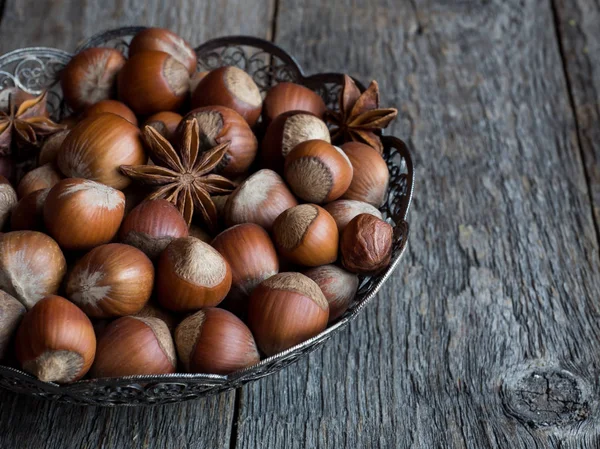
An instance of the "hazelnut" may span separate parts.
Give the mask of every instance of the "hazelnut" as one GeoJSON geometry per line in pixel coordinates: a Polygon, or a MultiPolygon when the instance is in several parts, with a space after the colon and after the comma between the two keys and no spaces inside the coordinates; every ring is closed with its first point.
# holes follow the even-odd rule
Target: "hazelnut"
{"type": "Polygon", "coordinates": [[[192,96],[192,107],[195,108],[218,105],[227,107],[236,111],[247,121],[250,126],[254,126],[260,115],[262,107],[262,97],[259,88],[253,80],[251,76],[244,71],[234,66],[224,66],[211,71],[200,80],[192,96]]]}
{"type": "Polygon", "coordinates": [[[277,254],[274,246],[266,231],[258,225],[251,223],[246,223],[231,227],[218,235],[211,244],[225,259],[229,263],[232,273],[232,286],[229,296],[237,300],[245,300],[258,284],[264,280],[278,273],[279,265],[277,254]]]}
{"type": "Polygon", "coordinates": [[[86,109],[81,118],[86,118],[103,113],[111,113],[120,116],[136,126],[139,124],[133,111],[126,105],[120,101],[112,100],[102,100],[86,109]]]}
{"type": "Polygon", "coordinates": [[[284,211],[275,221],[273,227],[274,240],[279,253],[291,262],[306,266],[318,266],[334,262],[337,258],[338,252],[338,242],[339,236],[336,224],[330,214],[319,206],[312,204],[302,204],[284,211]]]}
{"type": "Polygon", "coordinates": [[[59,150],[60,150],[64,141],[71,130],[67,129],[58,132],[48,137],[44,142],[41,147],[38,162],[40,166],[51,163],[55,163],[57,159],[59,150]]]}
{"type": "Polygon", "coordinates": [[[3,229],[9,218],[12,210],[18,201],[17,194],[14,189],[9,182],[4,176],[0,176],[0,231],[3,229]]]}
{"type": "Polygon", "coordinates": [[[246,172],[256,157],[258,144],[255,136],[248,124],[241,115],[232,109],[222,106],[208,106],[193,110],[185,116],[183,122],[193,118],[197,120],[201,137],[201,149],[205,151],[229,140],[230,145],[226,154],[215,171],[227,176],[234,176],[246,172]]]}
{"type": "Polygon", "coordinates": [[[206,243],[210,243],[211,242],[213,238],[208,233],[208,232],[201,228],[201,227],[194,224],[191,224],[189,228],[189,236],[194,237],[206,243]]]}
{"type": "Polygon", "coordinates": [[[393,239],[393,227],[381,219],[369,214],[360,214],[348,223],[342,235],[340,248],[342,265],[348,270],[355,273],[364,274],[372,274],[382,270],[389,265],[391,258],[393,239]]]}
{"type": "Polygon", "coordinates": [[[143,51],[158,51],[167,53],[173,57],[184,66],[186,67],[190,74],[195,72],[197,64],[197,58],[194,49],[182,38],[178,35],[167,29],[161,28],[146,28],[136,34],[129,44],[129,57],[143,51]]]}
{"type": "Polygon", "coordinates": [[[131,183],[131,179],[120,172],[120,165],[140,165],[146,163],[147,159],[142,143],[140,130],[128,121],[121,117],[111,113],[101,113],[83,120],[74,127],[66,138],[58,155],[57,162],[59,168],[66,177],[89,179],[107,185],[116,189],[123,189],[131,183]]]}
{"type": "Polygon", "coordinates": [[[294,147],[303,142],[309,140],[319,139],[330,143],[330,134],[327,126],[323,120],[310,113],[301,111],[289,111],[277,116],[267,127],[261,146],[261,158],[262,166],[276,171],[280,173],[283,173],[285,159],[294,147]]]}
{"type": "Polygon", "coordinates": [[[341,316],[348,308],[355,296],[357,291],[359,282],[357,276],[335,265],[325,265],[308,270],[304,274],[317,283],[328,302],[329,306],[329,322],[331,323],[341,316]]]}
{"type": "Polygon", "coordinates": [[[190,81],[190,92],[194,93],[199,83],[209,72],[207,71],[203,71],[201,72],[196,72],[191,76],[190,81]]]}
{"type": "Polygon", "coordinates": [[[106,327],[99,338],[96,357],[90,373],[96,378],[117,377],[136,375],[153,375],[175,373],[177,364],[175,347],[169,329],[161,319],[130,316],[116,319],[106,327]]]}
{"type": "Polygon", "coordinates": [[[2,360],[5,356],[15,333],[21,320],[25,314],[26,308],[16,299],[4,291],[0,290],[0,360],[2,360]]]}
{"type": "Polygon", "coordinates": [[[177,113],[169,111],[164,111],[155,114],[149,117],[144,124],[144,126],[151,126],[159,132],[164,137],[168,140],[172,139],[182,119],[181,115],[177,113]]]}
{"type": "Polygon", "coordinates": [[[217,305],[225,298],[231,286],[232,278],[231,270],[226,260],[211,246],[193,237],[186,237],[173,240],[162,253],[159,259],[157,270],[156,289],[158,301],[164,308],[175,311],[191,311],[206,307],[212,307],[217,305]]]}
{"type": "Polygon", "coordinates": [[[19,198],[23,198],[33,192],[43,189],[50,188],[57,184],[62,178],[61,174],[58,172],[52,164],[46,164],[29,171],[21,180],[17,188],[17,193],[19,198]]]}
{"type": "Polygon", "coordinates": [[[15,231],[24,230],[34,230],[41,231],[44,229],[43,208],[45,202],[48,194],[50,192],[50,188],[35,191],[22,198],[17,204],[13,210],[11,216],[11,230],[15,231]]]}
{"type": "Polygon", "coordinates": [[[217,308],[207,308],[197,312],[183,320],[175,331],[175,340],[177,351],[186,371],[195,373],[228,374],[248,367],[258,362],[260,358],[252,333],[242,321],[230,312],[217,308]]]}
{"type": "Polygon", "coordinates": [[[384,202],[387,191],[389,180],[389,170],[387,164],[378,151],[368,145],[356,142],[349,142],[342,145],[342,149],[346,154],[355,169],[353,180],[342,198],[367,202],[377,207],[381,206],[384,202]]]}
{"type": "Polygon", "coordinates": [[[341,234],[349,222],[355,217],[360,214],[367,213],[376,216],[377,218],[384,219],[381,213],[377,208],[370,204],[365,202],[353,200],[336,200],[323,207],[329,212],[336,222],[338,229],[341,234]]]}
{"type": "Polygon", "coordinates": [[[326,106],[323,100],[318,94],[306,87],[290,82],[282,82],[271,88],[266,95],[263,105],[263,116],[266,122],[269,123],[278,116],[283,113],[290,111],[304,111],[309,112],[321,119],[326,111],[326,106]]]}
{"type": "Polygon", "coordinates": [[[89,180],[68,178],[60,182],[51,189],[47,196],[44,206],[44,222],[49,234],[58,242],[61,247],[70,250],[86,250],[110,241],[117,233],[124,214],[125,198],[122,192],[102,184],[89,180]]]}
{"type": "Polygon", "coordinates": [[[59,296],[48,296],[37,303],[23,318],[16,335],[16,353],[23,370],[46,382],[66,383],[81,379],[88,371],[93,362],[96,350],[96,338],[92,324],[87,316],[75,305],[69,301],[59,296]]]}
{"type": "Polygon", "coordinates": [[[154,268],[150,260],[143,252],[131,246],[117,243],[113,243],[99,246],[93,249],[77,262],[68,276],[66,287],[67,297],[81,308],[88,316],[99,318],[130,315],[139,312],[148,301],[152,292],[154,280],[154,268]]]}
{"type": "Polygon", "coordinates": [[[272,170],[262,169],[253,174],[241,184],[229,195],[224,210],[225,221],[228,226],[244,223],[255,223],[270,231],[276,218],[284,211],[297,205],[297,201],[280,176],[272,170]]]}
{"type": "Polygon", "coordinates": [[[157,318],[163,321],[167,325],[168,329],[172,332],[174,331],[179,321],[176,315],[168,311],[163,309],[158,305],[151,299],[141,310],[133,316],[144,318],[157,318]]]}
{"type": "Polygon", "coordinates": [[[131,56],[119,74],[118,79],[118,98],[125,103],[138,115],[149,115],[164,111],[173,111],[181,107],[187,97],[189,88],[189,74],[187,68],[170,55],[159,51],[142,51],[131,56]]]}
{"type": "Polygon", "coordinates": [[[61,72],[61,86],[65,101],[74,111],[79,111],[100,101],[113,97],[115,92],[115,83],[117,75],[124,65],[126,61],[122,53],[116,49],[106,48],[90,48],[74,56],[61,72]]]}
{"type": "Polygon", "coordinates": [[[299,273],[280,273],[264,281],[255,289],[250,298],[248,316],[249,326],[253,333],[259,348],[268,356],[286,350],[315,336],[326,328],[329,314],[328,302],[317,284],[307,277],[299,273]]]}
{"type": "Polygon", "coordinates": [[[352,180],[353,168],[348,158],[341,149],[321,140],[309,140],[299,144],[290,152],[286,158],[284,170],[286,180],[295,194],[304,201],[320,204],[330,202],[340,197],[345,193],[352,180]]]}
{"type": "Polygon", "coordinates": [[[0,235],[0,289],[13,296],[29,309],[40,300],[46,296],[55,294],[59,288],[66,271],[66,262],[63,254],[57,243],[50,236],[34,231],[14,231],[0,235]]]}
{"type": "Polygon", "coordinates": [[[121,242],[134,246],[144,252],[150,259],[155,260],[171,241],[177,238],[189,236],[187,223],[177,208],[171,203],[162,199],[148,200],[141,203],[130,212],[124,220],[119,233],[119,238],[121,242]]]}

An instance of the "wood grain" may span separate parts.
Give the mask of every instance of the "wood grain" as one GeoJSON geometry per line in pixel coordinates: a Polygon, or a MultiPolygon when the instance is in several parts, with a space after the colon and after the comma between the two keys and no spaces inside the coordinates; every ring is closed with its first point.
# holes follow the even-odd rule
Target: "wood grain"
{"type": "Polygon", "coordinates": [[[0,53],[27,46],[43,46],[59,48],[68,51],[74,50],[78,43],[94,34],[117,27],[141,25],[166,27],[178,33],[195,46],[208,39],[228,34],[249,34],[266,38],[270,37],[272,10],[272,0],[258,0],[251,5],[244,1],[230,0],[215,2],[204,2],[177,0],[173,2],[163,2],[159,0],[114,0],[81,2],[76,0],[6,0],[0,28],[0,53]]]}
{"type": "MultiPolygon", "coordinates": [[[[37,400],[0,390],[0,447],[25,449],[60,448],[102,448],[106,449],[137,448],[229,448],[235,392],[183,404],[148,408],[87,408],[54,404],[47,401],[37,400]]],[[[180,1],[167,3],[155,0],[83,2],[77,0],[45,1],[30,0],[24,1],[7,0],[0,26],[0,53],[26,46],[51,46],[72,51],[79,41],[96,33],[113,27],[145,24],[166,27],[180,33],[195,46],[206,39],[229,33],[244,33],[268,38],[272,5],[267,0],[250,3],[232,0],[217,2],[196,2],[180,1]]]]}
{"type": "Polygon", "coordinates": [[[402,448],[598,448],[598,405],[600,356],[598,310],[600,287],[598,249],[573,112],[571,108],[549,1],[492,0],[484,2],[353,0],[322,2],[315,0],[280,0],[276,42],[294,54],[309,72],[345,71],[366,81],[378,78],[384,105],[399,105],[402,114],[391,132],[407,139],[414,151],[417,187],[410,217],[411,235],[407,257],[377,299],[354,324],[305,361],[243,389],[237,425],[237,448],[346,448],[369,447],[402,448]]]}
{"type": "Polygon", "coordinates": [[[592,198],[597,227],[600,222],[600,125],[600,57],[600,43],[597,37],[600,26],[600,5],[597,1],[589,0],[554,0],[555,9],[563,60],[569,84],[569,88],[576,115],[578,127],[578,133],[592,198]]]}

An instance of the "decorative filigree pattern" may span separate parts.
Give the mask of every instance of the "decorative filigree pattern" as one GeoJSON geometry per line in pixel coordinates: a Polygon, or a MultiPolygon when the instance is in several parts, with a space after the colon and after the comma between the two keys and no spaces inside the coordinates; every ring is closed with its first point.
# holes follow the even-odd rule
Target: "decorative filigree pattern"
{"type": "MultiPolygon", "coordinates": [[[[386,202],[381,209],[384,216],[394,227],[393,257],[390,267],[376,276],[361,277],[359,290],[354,302],[345,314],[319,335],[284,352],[263,360],[254,366],[227,376],[190,374],[177,374],[157,376],[136,376],[113,379],[86,380],[67,385],[44,383],[17,369],[0,366],[0,386],[13,391],[68,403],[105,406],[131,405],[153,405],[186,401],[232,389],[274,373],[294,363],[316,349],[336,332],[348,325],[372,299],[397,266],[406,247],[409,231],[406,220],[413,190],[413,169],[409,151],[404,142],[392,136],[383,136],[384,156],[390,169],[390,185],[386,202]]],[[[200,70],[208,70],[224,65],[236,65],[251,74],[264,93],[271,86],[284,81],[293,81],[303,84],[319,93],[329,107],[337,107],[343,74],[321,74],[305,77],[297,62],[283,50],[270,42],[251,37],[227,37],[209,41],[196,49],[200,70]]],[[[59,119],[65,112],[57,79],[58,72],[72,56],[59,50],[34,48],[19,50],[0,57],[0,91],[6,87],[16,85],[34,93],[48,86],[55,95],[53,111],[55,119],[59,119]]],[[[136,27],[113,30],[93,37],[80,46],[77,51],[96,46],[111,46],[126,52],[131,37],[142,28],[136,27]]],[[[357,82],[358,87],[364,90],[364,86],[357,82]]]]}
{"type": "Polygon", "coordinates": [[[0,57],[0,91],[10,87],[16,87],[35,95],[39,95],[44,89],[48,89],[47,106],[49,112],[53,118],[60,119],[64,113],[64,106],[62,100],[62,93],[58,84],[58,75],[62,69],[72,57],[69,53],[50,48],[37,47],[37,48],[15,50],[0,57]]]}

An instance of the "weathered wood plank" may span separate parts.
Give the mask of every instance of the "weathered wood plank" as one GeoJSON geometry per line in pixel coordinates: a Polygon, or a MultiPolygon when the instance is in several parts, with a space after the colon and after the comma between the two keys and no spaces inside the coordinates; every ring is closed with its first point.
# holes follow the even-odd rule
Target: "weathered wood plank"
{"type": "MultiPolygon", "coordinates": [[[[132,447],[155,448],[229,448],[235,393],[230,393],[180,405],[138,409],[132,408],[107,409],[103,408],[86,408],[55,404],[9,393],[0,389],[0,447],[30,449],[69,447],[74,448],[128,448],[132,447]]],[[[164,2],[152,0],[85,2],[74,0],[49,1],[27,0],[8,0],[0,26],[0,53],[26,46],[52,46],[72,51],[79,41],[93,34],[113,27],[145,24],[167,27],[181,34],[195,45],[206,39],[229,33],[244,33],[267,37],[270,31],[271,6],[269,0],[251,3],[233,0],[219,2],[164,2]]]]}
{"type": "Polygon", "coordinates": [[[272,0],[260,0],[253,5],[237,0],[227,0],[223,2],[189,2],[181,0],[171,2],[131,0],[111,0],[99,2],[84,2],[69,0],[6,0],[0,31],[0,53],[27,46],[47,46],[72,51],[79,42],[99,32],[118,27],[138,25],[167,27],[181,35],[195,46],[208,39],[228,34],[248,34],[269,38],[271,30],[271,20],[273,13],[272,0]]]}
{"type": "Polygon", "coordinates": [[[236,448],[355,448],[360,447],[413,448],[598,448],[598,405],[600,352],[598,314],[599,281],[598,250],[574,120],[567,92],[549,1],[444,2],[440,1],[346,0],[333,3],[314,0],[280,0],[276,42],[296,55],[309,73],[344,70],[364,80],[379,79],[384,103],[399,105],[402,116],[391,132],[407,139],[414,150],[417,182],[408,252],[396,275],[384,288],[378,299],[352,326],[304,362],[243,389],[236,448]]]}
{"type": "Polygon", "coordinates": [[[597,1],[589,0],[568,1],[564,0],[554,0],[555,9],[561,43],[562,53],[577,120],[579,138],[592,198],[597,227],[600,222],[600,125],[600,59],[600,42],[598,42],[598,31],[600,27],[600,5],[597,1]]]}

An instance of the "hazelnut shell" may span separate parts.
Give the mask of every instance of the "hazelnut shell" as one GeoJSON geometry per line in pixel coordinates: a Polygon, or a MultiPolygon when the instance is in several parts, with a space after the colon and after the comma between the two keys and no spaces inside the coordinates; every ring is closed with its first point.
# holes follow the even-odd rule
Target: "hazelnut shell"
{"type": "Polygon", "coordinates": [[[349,222],[342,234],[340,248],[342,265],[348,270],[355,273],[364,274],[372,274],[380,271],[389,265],[391,258],[393,239],[393,229],[391,225],[380,219],[370,214],[360,214],[349,222]]]}

